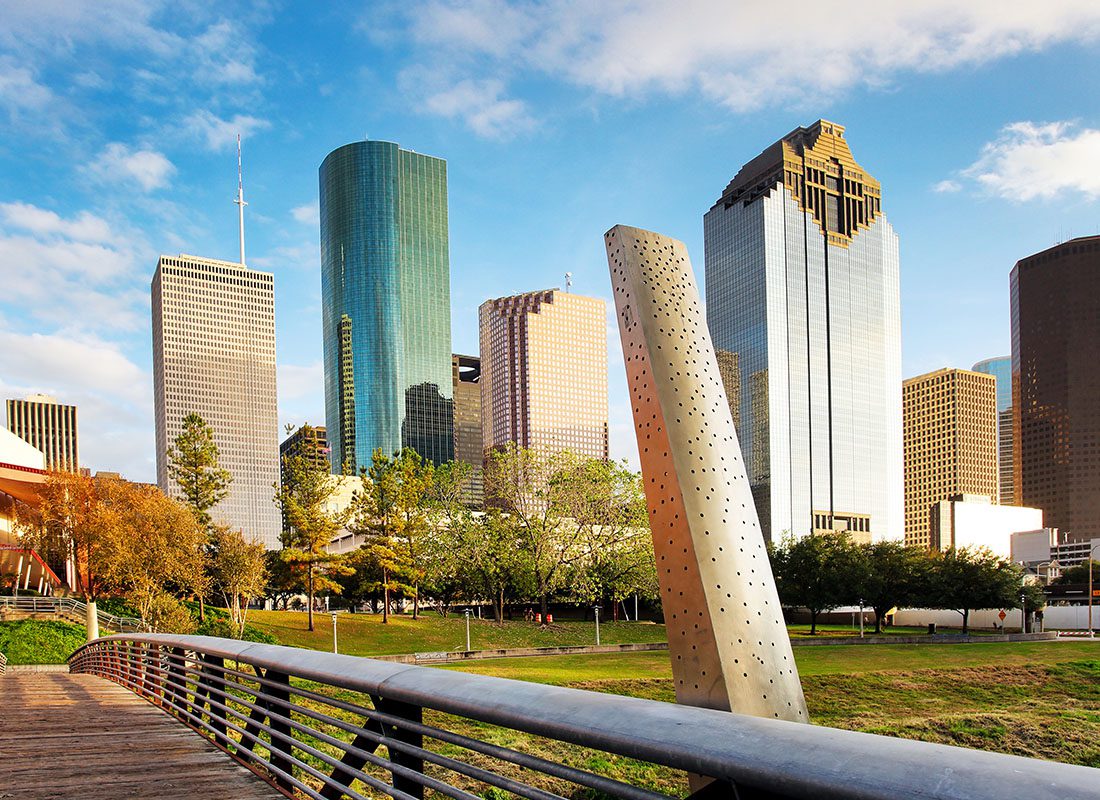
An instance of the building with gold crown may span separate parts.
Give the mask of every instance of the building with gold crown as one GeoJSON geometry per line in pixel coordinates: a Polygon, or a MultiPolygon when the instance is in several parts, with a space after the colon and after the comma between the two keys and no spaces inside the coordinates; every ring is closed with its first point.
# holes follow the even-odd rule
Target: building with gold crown
{"type": "Polygon", "coordinates": [[[723,372],[728,398],[740,405],[734,420],[763,530],[772,540],[829,530],[846,530],[859,540],[902,539],[904,516],[898,237],[881,210],[881,185],[854,160],[842,126],[821,119],[809,127],[797,128],[743,166],[704,218],[707,319],[715,349],[739,370],[734,382],[723,372]]]}

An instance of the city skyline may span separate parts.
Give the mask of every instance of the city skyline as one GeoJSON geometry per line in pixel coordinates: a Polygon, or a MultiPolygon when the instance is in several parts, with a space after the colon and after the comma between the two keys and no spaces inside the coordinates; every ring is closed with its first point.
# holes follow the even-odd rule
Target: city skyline
{"type": "MultiPolygon", "coordinates": [[[[667,26],[658,9],[635,11],[632,32],[554,2],[537,12],[525,4],[481,6],[415,3],[376,18],[350,5],[272,12],[247,4],[186,14],[106,3],[95,9],[11,7],[0,40],[0,131],[0,275],[8,290],[0,305],[0,391],[8,398],[44,392],[81,408],[82,456],[91,469],[119,470],[140,480],[153,478],[152,385],[146,289],[157,253],[183,251],[237,257],[235,133],[243,133],[250,263],[278,274],[277,320],[281,423],[323,420],[316,170],[325,152],[369,134],[444,157],[451,165],[452,349],[476,351],[476,309],[486,298],[559,283],[572,271],[577,292],[611,299],[599,247],[603,230],[620,221],[666,231],[702,253],[701,215],[713,200],[714,183],[792,126],[823,116],[843,122],[855,136],[852,145],[886,187],[884,200],[902,239],[903,375],[970,363],[1009,350],[1008,271],[1022,256],[1096,229],[1100,141],[1095,54],[1100,10],[1061,1],[1006,17],[983,1],[946,15],[936,2],[920,9],[875,8],[861,24],[821,38],[822,12],[794,20],[784,35],[748,14],[698,9],[662,41],[667,60],[634,45],[667,26]],[[530,47],[529,31],[548,25],[589,33],[583,44],[570,35],[543,49],[530,47]],[[489,47],[479,23],[506,14],[516,35],[489,47]],[[790,37],[808,43],[791,59],[790,37]]],[[[621,356],[610,352],[611,453],[637,464],[621,356]]]]}

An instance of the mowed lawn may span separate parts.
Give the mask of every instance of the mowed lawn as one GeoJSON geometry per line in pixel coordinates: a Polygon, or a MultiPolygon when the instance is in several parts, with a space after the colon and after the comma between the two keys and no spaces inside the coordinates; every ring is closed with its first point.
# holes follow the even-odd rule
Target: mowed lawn
{"type": "MultiPolygon", "coordinates": [[[[422,652],[456,651],[465,649],[465,618],[461,613],[442,618],[433,611],[414,621],[410,615],[391,615],[387,624],[382,624],[381,615],[340,613],[337,624],[338,647],[341,653],[364,656],[403,654],[422,652]]],[[[472,649],[569,646],[595,644],[594,622],[565,621],[545,627],[520,620],[497,625],[491,621],[472,618],[469,624],[472,649]]],[[[304,612],[251,611],[248,616],[249,624],[274,635],[281,644],[327,651],[332,650],[332,621],[329,613],[314,613],[315,631],[307,631],[307,616],[304,612]]],[[[648,623],[600,622],[601,644],[666,642],[665,626],[648,623]]]]}
{"type": "MultiPolygon", "coordinates": [[[[931,645],[860,645],[801,647],[794,650],[813,723],[824,725],[998,751],[1100,767],[1100,641],[931,645]]],[[[566,656],[494,660],[439,667],[673,702],[674,695],[667,652],[566,656]]]]}

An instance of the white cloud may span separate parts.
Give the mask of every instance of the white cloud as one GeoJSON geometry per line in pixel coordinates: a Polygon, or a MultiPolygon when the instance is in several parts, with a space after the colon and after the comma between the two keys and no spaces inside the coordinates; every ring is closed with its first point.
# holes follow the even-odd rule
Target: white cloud
{"type": "Polygon", "coordinates": [[[955,180],[949,179],[945,179],[938,182],[932,186],[932,191],[939,193],[952,193],[959,192],[962,188],[962,184],[955,180]]]}
{"type": "Polygon", "coordinates": [[[0,279],[5,301],[31,317],[60,326],[79,327],[86,330],[133,330],[139,328],[147,317],[148,293],[135,284],[140,257],[149,255],[142,251],[142,238],[131,231],[117,230],[103,218],[83,210],[68,219],[50,210],[24,203],[2,203],[0,207],[0,279]]]}
{"type": "Polygon", "coordinates": [[[53,394],[60,402],[78,405],[81,463],[96,470],[115,470],[137,480],[155,480],[152,428],[152,383],[150,374],[135,364],[118,346],[84,334],[77,336],[63,334],[22,334],[0,328],[0,350],[4,355],[4,370],[0,378],[0,393],[9,397],[23,396],[32,392],[53,394]]]}
{"type": "Polygon", "coordinates": [[[423,107],[427,112],[451,119],[459,118],[478,136],[496,139],[505,139],[530,129],[535,123],[523,101],[501,97],[505,89],[503,82],[495,79],[481,80],[466,79],[446,88],[428,93],[423,99],[423,107]]]}
{"type": "Polygon", "coordinates": [[[1048,199],[1067,192],[1078,192],[1093,198],[1100,197],[1100,130],[1079,127],[1069,122],[1036,123],[1023,121],[1005,125],[997,139],[984,145],[977,161],[961,173],[973,180],[986,191],[1004,198],[1023,201],[1039,198],[1048,199]]]}
{"type": "Polygon", "coordinates": [[[676,4],[657,0],[611,0],[583,5],[569,0],[506,3],[502,0],[426,0],[409,6],[405,19],[429,69],[447,68],[462,76],[494,81],[523,70],[564,79],[602,94],[619,97],[655,92],[682,94],[695,91],[738,112],[790,102],[817,102],[858,87],[887,85],[901,73],[942,71],[1066,43],[1090,43],[1100,38],[1100,6],[1093,0],[1048,0],[1042,4],[991,0],[925,0],[919,3],[883,2],[879,0],[828,0],[799,6],[798,13],[777,17],[775,4],[764,0],[685,0],[676,4]]]}
{"type": "Polygon", "coordinates": [[[6,108],[10,118],[14,119],[26,112],[38,111],[47,107],[55,98],[50,89],[36,81],[33,72],[24,66],[19,66],[13,58],[0,58],[0,107],[6,108]]]}
{"type": "Polygon", "coordinates": [[[315,201],[301,205],[291,209],[291,214],[295,220],[301,223],[319,227],[319,201],[315,201]]]}
{"type": "Polygon", "coordinates": [[[89,172],[102,180],[112,182],[135,182],[146,192],[166,186],[169,180],[176,172],[176,167],[161,153],[150,149],[132,150],[123,143],[110,143],[96,160],[88,168],[89,172]]]}
{"type": "Polygon", "coordinates": [[[226,20],[222,20],[210,26],[201,34],[193,38],[188,47],[189,52],[198,54],[198,63],[194,76],[200,81],[216,85],[249,84],[260,82],[260,77],[255,68],[256,49],[250,42],[247,33],[238,26],[226,20]]]}
{"type": "Polygon", "coordinates": [[[183,121],[184,129],[204,143],[207,148],[215,151],[225,149],[235,144],[238,132],[244,139],[256,131],[270,128],[270,122],[248,115],[236,115],[229,119],[222,119],[208,110],[202,109],[193,113],[183,121]]]}

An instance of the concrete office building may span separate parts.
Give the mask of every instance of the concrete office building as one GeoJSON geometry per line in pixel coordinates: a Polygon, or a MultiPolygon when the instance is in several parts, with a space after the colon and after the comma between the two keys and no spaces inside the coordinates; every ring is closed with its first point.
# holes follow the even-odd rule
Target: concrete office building
{"type": "Polygon", "coordinates": [[[1074,239],[1018,261],[1010,276],[1014,445],[1014,498],[1017,503],[1045,509],[1047,524],[1060,529],[1067,542],[1100,538],[1100,374],[1095,357],[1100,351],[1100,235],[1074,239]]]}
{"type": "Polygon", "coordinates": [[[929,549],[943,551],[953,548],[984,548],[1005,559],[1011,559],[1013,535],[1022,532],[1043,529],[1043,513],[1040,509],[992,504],[990,496],[959,494],[933,504],[930,515],[929,549]]]}
{"type": "Polygon", "coordinates": [[[936,547],[930,538],[930,512],[935,503],[961,494],[982,496],[995,503],[998,493],[998,473],[996,439],[996,381],[992,375],[956,369],[942,369],[903,382],[903,403],[905,470],[905,543],[923,547],[936,547]]]}
{"type": "Polygon", "coordinates": [[[158,486],[172,496],[179,496],[178,488],[168,475],[168,452],[182,428],[182,420],[188,413],[197,413],[213,428],[220,464],[233,475],[228,496],[212,510],[213,519],[273,548],[279,547],[280,517],[272,498],[279,478],[273,274],[252,270],[239,263],[183,255],[160,257],[152,283],[152,303],[155,423],[158,486]]]}
{"type": "Polygon", "coordinates": [[[765,537],[776,540],[786,532],[800,537],[817,530],[846,530],[860,538],[901,539],[904,527],[903,508],[900,320],[898,238],[882,211],[880,184],[853,159],[842,125],[820,120],[807,128],[797,128],[742,167],[704,218],[707,322],[726,384],[726,399],[740,407],[734,419],[765,537]]]}
{"type": "Polygon", "coordinates": [[[1015,505],[1013,469],[1013,427],[1011,365],[1011,356],[982,360],[973,366],[973,371],[993,375],[996,380],[997,418],[997,445],[999,478],[998,495],[998,503],[1004,505],[1015,505]]]}
{"type": "Polygon", "coordinates": [[[326,423],[333,472],[355,472],[370,465],[373,451],[380,448],[388,455],[408,446],[436,464],[451,460],[454,452],[450,330],[450,300],[446,161],[408,151],[391,142],[362,141],[339,147],[325,158],[319,170],[323,347],[326,423]]]}
{"type": "Polygon", "coordinates": [[[308,440],[304,434],[305,426],[300,426],[281,442],[279,447],[280,467],[280,475],[285,476],[284,462],[286,458],[307,455],[313,466],[329,470],[329,446],[328,446],[325,426],[311,426],[316,440],[316,447],[307,452],[306,444],[308,440]]]}
{"type": "Polygon", "coordinates": [[[469,483],[464,492],[465,502],[472,507],[482,506],[484,497],[483,478],[482,474],[484,451],[481,422],[481,361],[480,357],[452,354],[452,386],[454,402],[454,459],[471,465],[472,471],[469,483]]]}
{"type": "Polygon", "coordinates": [[[485,449],[496,448],[513,442],[522,447],[553,453],[567,450],[582,456],[604,459],[608,458],[607,319],[605,301],[552,289],[489,300],[479,308],[480,327],[482,436],[485,449]]]}
{"type": "Polygon", "coordinates": [[[77,406],[58,403],[54,397],[35,393],[23,400],[11,399],[6,400],[7,425],[9,431],[46,455],[46,469],[74,472],[80,468],[78,439],[77,406]]]}

